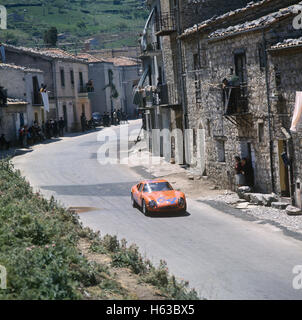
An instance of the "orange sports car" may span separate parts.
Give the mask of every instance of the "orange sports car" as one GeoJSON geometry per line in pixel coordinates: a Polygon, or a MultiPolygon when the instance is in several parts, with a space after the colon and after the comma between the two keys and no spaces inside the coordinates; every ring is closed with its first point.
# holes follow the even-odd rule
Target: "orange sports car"
{"type": "Polygon", "coordinates": [[[177,211],[186,212],[187,208],[186,198],[183,192],[177,191],[170,185],[168,181],[164,180],[147,180],[143,181],[132,187],[131,192],[131,201],[133,207],[139,206],[144,214],[147,215],[152,212],[166,212],[177,211]]]}

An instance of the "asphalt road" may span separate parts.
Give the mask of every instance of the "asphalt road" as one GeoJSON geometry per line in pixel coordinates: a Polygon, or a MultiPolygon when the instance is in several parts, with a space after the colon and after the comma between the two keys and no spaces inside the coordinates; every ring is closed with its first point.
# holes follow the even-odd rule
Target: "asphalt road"
{"type": "MultiPolygon", "coordinates": [[[[190,286],[195,288],[201,297],[209,299],[302,299],[302,290],[293,290],[292,281],[295,276],[292,271],[295,265],[302,265],[302,242],[284,234],[282,230],[268,224],[262,224],[257,221],[249,221],[239,218],[207,204],[189,200],[187,216],[168,216],[146,217],[138,210],[131,207],[130,200],[130,188],[143,177],[125,165],[100,165],[97,159],[97,153],[103,142],[96,141],[98,133],[93,133],[65,138],[61,141],[35,147],[34,151],[14,158],[14,162],[35,188],[39,189],[47,197],[54,196],[67,207],[94,207],[98,210],[79,214],[84,225],[100,231],[102,235],[108,234],[117,235],[119,239],[126,238],[129,244],[135,242],[146,256],[156,263],[163,259],[167,261],[169,269],[179,278],[190,281],[190,286]]],[[[140,128],[137,121],[132,127],[140,128]]]]}

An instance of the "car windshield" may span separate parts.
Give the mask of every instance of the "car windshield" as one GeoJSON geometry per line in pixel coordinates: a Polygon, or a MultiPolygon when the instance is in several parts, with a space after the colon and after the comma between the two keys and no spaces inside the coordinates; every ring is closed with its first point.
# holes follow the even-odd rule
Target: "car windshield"
{"type": "Polygon", "coordinates": [[[167,191],[174,190],[168,182],[159,182],[157,183],[150,183],[147,185],[146,186],[147,192],[154,192],[163,191],[167,191]]]}

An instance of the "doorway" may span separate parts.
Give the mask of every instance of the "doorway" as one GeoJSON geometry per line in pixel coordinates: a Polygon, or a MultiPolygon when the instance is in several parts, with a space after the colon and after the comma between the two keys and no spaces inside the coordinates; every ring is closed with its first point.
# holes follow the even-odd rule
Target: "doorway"
{"type": "Polygon", "coordinates": [[[248,167],[247,182],[246,180],[247,185],[253,188],[256,185],[257,181],[255,181],[255,174],[256,166],[255,155],[255,151],[251,142],[245,141],[241,141],[240,145],[241,155],[241,159],[246,158],[247,160],[247,169],[248,167]]]}
{"type": "Polygon", "coordinates": [[[67,115],[67,109],[66,105],[63,105],[63,118],[65,125],[66,131],[67,129],[68,120],[67,115]]]}
{"type": "Polygon", "coordinates": [[[289,175],[288,168],[284,163],[283,159],[282,158],[282,154],[285,153],[287,154],[287,142],[284,140],[279,140],[278,143],[278,148],[279,164],[279,168],[280,186],[281,196],[286,197],[290,197],[290,190],[289,175]]]}

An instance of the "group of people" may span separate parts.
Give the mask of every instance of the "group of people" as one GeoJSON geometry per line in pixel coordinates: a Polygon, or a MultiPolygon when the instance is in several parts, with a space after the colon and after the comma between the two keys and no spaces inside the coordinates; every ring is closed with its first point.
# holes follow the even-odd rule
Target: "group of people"
{"type": "Polygon", "coordinates": [[[242,160],[239,156],[235,156],[235,169],[236,185],[237,187],[246,186],[253,187],[254,183],[254,174],[252,165],[248,158],[242,158],[242,160]]]}
{"type": "Polygon", "coordinates": [[[55,138],[64,136],[65,121],[61,117],[60,120],[47,120],[46,123],[42,121],[42,126],[38,126],[40,125],[35,121],[31,127],[26,125],[22,126],[19,130],[19,143],[21,147],[28,147],[28,146],[36,143],[41,142],[47,139],[55,138]]]}
{"type": "Polygon", "coordinates": [[[109,112],[104,112],[103,117],[103,124],[105,127],[109,127],[111,125],[119,125],[123,123],[129,123],[128,118],[129,120],[128,115],[126,112],[114,109],[110,116],[109,112]]]}

